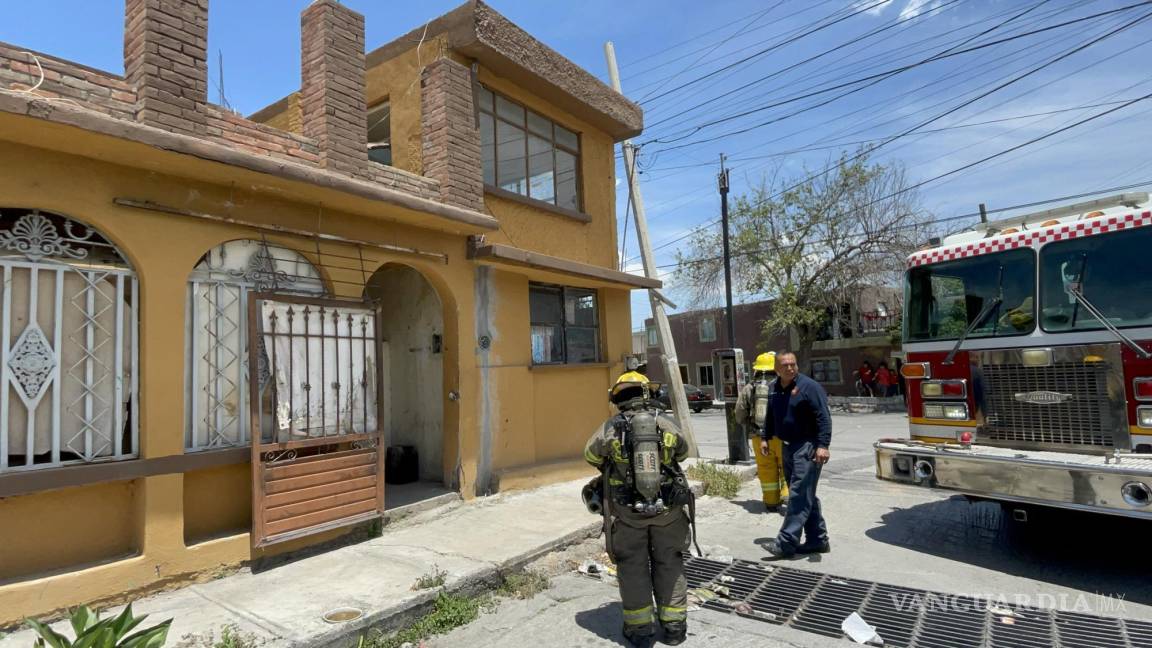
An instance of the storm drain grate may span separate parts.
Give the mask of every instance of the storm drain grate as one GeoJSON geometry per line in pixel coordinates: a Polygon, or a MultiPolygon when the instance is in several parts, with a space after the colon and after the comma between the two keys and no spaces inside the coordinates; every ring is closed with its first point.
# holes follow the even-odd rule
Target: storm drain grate
{"type": "Polygon", "coordinates": [[[831,637],[842,637],[841,622],[855,611],[878,631],[887,646],[910,648],[969,648],[976,645],[997,648],[1046,648],[1052,646],[1075,648],[1152,648],[1152,623],[1006,604],[999,601],[951,595],[800,570],[771,564],[738,560],[728,563],[693,557],[689,557],[684,565],[689,588],[719,589],[720,595],[701,604],[705,607],[831,637]]]}

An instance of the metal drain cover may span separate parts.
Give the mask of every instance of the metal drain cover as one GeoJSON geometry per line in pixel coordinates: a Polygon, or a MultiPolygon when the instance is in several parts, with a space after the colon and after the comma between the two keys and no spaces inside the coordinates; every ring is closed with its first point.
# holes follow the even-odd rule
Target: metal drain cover
{"type": "Polygon", "coordinates": [[[327,623],[341,623],[356,620],[360,618],[365,614],[361,609],[350,608],[338,608],[324,613],[322,617],[327,623]]]}
{"type": "Polygon", "coordinates": [[[1008,605],[985,600],[834,576],[785,567],[739,560],[727,563],[689,556],[684,565],[689,589],[721,585],[727,589],[727,595],[703,602],[704,607],[831,637],[842,638],[841,622],[855,611],[878,631],[887,646],[906,648],[967,648],[973,646],[1000,648],[1096,647],[1152,648],[1152,623],[1040,608],[1008,605]]]}

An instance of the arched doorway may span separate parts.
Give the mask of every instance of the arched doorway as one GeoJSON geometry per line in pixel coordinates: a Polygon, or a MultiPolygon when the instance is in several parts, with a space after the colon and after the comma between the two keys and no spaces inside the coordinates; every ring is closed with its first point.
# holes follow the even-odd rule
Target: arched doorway
{"type": "MultiPolygon", "coordinates": [[[[386,446],[413,448],[418,456],[418,481],[413,483],[390,484],[386,491],[388,508],[393,508],[445,493],[444,484],[453,481],[445,471],[443,390],[444,378],[444,314],[442,302],[432,284],[418,271],[408,266],[389,264],[378,269],[365,286],[365,298],[379,305],[381,316],[379,320],[381,343],[380,362],[383,370],[381,392],[384,414],[382,426],[386,446]]],[[[396,475],[387,477],[392,482],[396,475]]]]}

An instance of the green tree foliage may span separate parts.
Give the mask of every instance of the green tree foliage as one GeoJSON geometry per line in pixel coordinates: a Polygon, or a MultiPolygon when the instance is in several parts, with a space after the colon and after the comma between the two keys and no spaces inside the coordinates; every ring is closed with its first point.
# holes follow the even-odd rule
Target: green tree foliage
{"type": "MultiPolygon", "coordinates": [[[[866,150],[854,155],[843,154],[826,174],[815,175],[806,170],[792,178],[778,170],[768,176],[749,194],[737,197],[729,211],[734,294],[742,299],[765,298],[774,300],[770,315],[763,325],[765,338],[794,329],[800,342],[796,351],[805,364],[814,341],[835,312],[847,319],[842,305],[858,303],[861,291],[869,286],[899,286],[906,256],[926,239],[928,214],[920,207],[918,194],[908,188],[903,168],[896,163],[882,164],[871,160],[866,150]]],[[[678,252],[678,268],[673,278],[674,286],[688,292],[695,306],[714,305],[723,291],[722,235],[718,227],[698,232],[687,251],[678,252]]]]}

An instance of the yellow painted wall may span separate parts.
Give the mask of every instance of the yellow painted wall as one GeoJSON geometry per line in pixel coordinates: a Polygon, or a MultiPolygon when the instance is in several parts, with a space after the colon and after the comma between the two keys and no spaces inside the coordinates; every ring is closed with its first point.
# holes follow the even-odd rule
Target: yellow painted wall
{"type": "Polygon", "coordinates": [[[64,489],[46,493],[0,498],[0,582],[21,579],[41,573],[72,569],[102,561],[124,558],[137,552],[135,517],[135,484],[129,480],[64,489]]]}
{"type": "Polygon", "coordinates": [[[252,527],[252,482],[251,463],[233,465],[184,473],[183,480],[183,498],[184,536],[186,544],[194,544],[215,538],[245,533],[252,527]]]}
{"type": "MultiPolygon", "coordinates": [[[[140,446],[143,459],[183,453],[183,403],[185,290],[188,273],[203,253],[226,240],[260,237],[247,228],[117,206],[114,197],[150,201],[187,210],[383,242],[448,254],[449,262],[363,247],[365,273],[392,262],[419,270],[436,291],[444,310],[444,466],[446,476],[462,475],[461,494],[473,496],[481,452],[482,411],[490,412],[490,467],[495,471],[578,458],[586,437],[609,413],[606,392],[630,346],[630,305],[626,289],[600,289],[603,363],[591,367],[531,368],[528,299],[529,280],[558,281],[531,270],[493,270],[493,346],[483,372],[477,368],[476,264],[467,258],[465,237],[390,223],[392,206],[381,204],[374,220],[322,206],[311,188],[296,188],[293,199],[258,180],[203,182],[204,162],[142,147],[133,168],[96,160],[120,142],[101,149],[72,148],[87,157],[0,141],[0,206],[48,210],[91,225],[119,246],[136,269],[140,282],[140,446]],[[151,171],[161,159],[189,175],[181,177],[151,171]],[[483,404],[480,391],[487,385],[489,402],[483,404]]],[[[74,605],[102,601],[200,577],[203,573],[266,555],[252,552],[248,533],[226,534],[244,528],[250,515],[246,465],[23,496],[0,501],[0,578],[22,579],[0,585],[0,626],[74,605]],[[52,540],[46,553],[44,540],[23,530],[30,524],[52,540]],[[139,554],[92,567],[91,562],[134,553],[139,554]],[[19,542],[7,542],[14,529],[21,529],[19,542]]],[[[586,224],[551,212],[488,196],[487,206],[503,228],[489,238],[544,253],[604,267],[615,265],[614,164],[611,138],[481,69],[481,81],[582,135],[583,202],[593,221],[586,224]]],[[[426,45],[418,56],[414,50],[368,73],[368,103],[387,97],[393,102],[394,155],[398,168],[419,172],[419,83],[413,72],[438,45],[426,45]]],[[[324,242],[318,256],[313,241],[268,234],[268,241],[293,248],[319,264],[335,295],[358,299],[363,272],[341,255],[357,254],[353,247],[324,242]]],[[[298,131],[298,110],[291,101],[287,113],[269,118],[272,124],[298,131]]],[[[332,539],[337,533],[273,548],[272,553],[332,539]]],[[[46,138],[47,146],[63,146],[58,134],[46,138]]]]}

